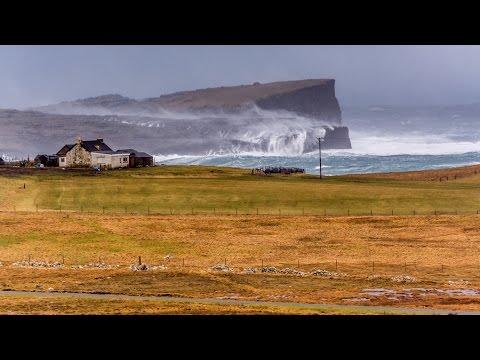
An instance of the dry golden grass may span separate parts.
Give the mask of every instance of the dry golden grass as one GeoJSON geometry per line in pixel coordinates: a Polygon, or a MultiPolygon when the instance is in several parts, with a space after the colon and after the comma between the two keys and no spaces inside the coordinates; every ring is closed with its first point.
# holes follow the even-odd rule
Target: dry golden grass
{"type": "Polygon", "coordinates": [[[362,174],[342,175],[346,178],[373,179],[407,180],[424,181],[447,181],[458,180],[474,176],[480,174],[480,165],[468,166],[451,168],[430,170],[413,171],[403,172],[378,173],[368,174],[362,174]]]}
{"type": "MultiPolygon", "coordinates": [[[[477,226],[478,216],[354,217],[288,216],[149,216],[41,213],[5,213],[0,213],[0,259],[4,264],[0,269],[0,289],[35,290],[38,285],[60,291],[87,292],[97,291],[109,293],[137,295],[162,295],[196,297],[225,297],[313,303],[345,303],[344,299],[361,297],[360,292],[366,288],[382,288],[401,289],[407,287],[446,288],[449,280],[469,282],[466,288],[479,288],[480,284],[477,274],[480,267],[480,231],[477,226]],[[263,264],[279,267],[299,267],[303,272],[318,268],[334,271],[338,260],[338,271],[347,273],[350,277],[335,279],[262,274],[247,275],[238,273],[245,267],[260,267],[263,259],[263,264]],[[60,261],[64,255],[66,269],[26,269],[13,267],[11,263],[26,258],[30,255],[32,260],[60,261]],[[121,269],[103,270],[76,270],[68,268],[71,264],[97,262],[99,258],[106,263],[124,265],[121,269]],[[146,264],[165,264],[168,270],[137,272],[130,271],[127,266],[136,262],[139,255],[146,264]],[[417,277],[417,282],[412,284],[393,283],[388,277],[401,274],[417,277]],[[226,260],[236,273],[213,273],[210,269],[213,264],[222,263],[226,260]],[[168,261],[163,258],[168,253],[173,257],[168,261]],[[373,274],[382,276],[375,278],[368,278],[373,274]]],[[[383,298],[373,299],[368,304],[387,305],[443,307],[451,309],[480,309],[480,299],[469,297],[460,299],[446,295],[445,297],[418,297],[400,302],[383,298]]]]}
{"type": "Polygon", "coordinates": [[[243,314],[256,315],[283,314],[283,315],[298,314],[312,315],[317,314],[342,314],[369,313],[368,310],[360,311],[331,310],[329,309],[321,310],[289,308],[285,307],[251,306],[227,305],[192,303],[170,302],[163,302],[144,300],[109,300],[62,298],[37,298],[25,296],[9,297],[0,297],[0,314],[7,315],[20,315],[24,314],[33,315],[127,315],[197,315],[201,314],[218,315],[239,315],[243,314]]]}
{"type": "Polygon", "coordinates": [[[159,216],[105,215],[70,213],[24,213],[2,212],[0,218],[0,261],[15,261],[26,259],[29,254],[35,260],[58,261],[64,257],[66,264],[73,264],[99,261],[99,257],[106,262],[125,265],[134,263],[139,255],[144,262],[154,264],[166,263],[164,257],[169,253],[173,258],[167,263],[171,267],[181,267],[184,260],[187,267],[207,268],[226,259],[228,264],[234,267],[259,266],[263,260],[265,265],[298,265],[310,267],[338,261],[341,267],[366,263],[377,262],[377,266],[387,265],[403,267],[406,261],[408,266],[415,264],[419,267],[439,267],[443,265],[458,269],[467,266],[480,267],[480,230],[477,216],[394,216],[350,217],[242,215],[205,215],[159,216]]]}
{"type": "MultiPolygon", "coordinates": [[[[0,210],[0,228],[0,289],[29,290],[53,288],[57,291],[92,292],[138,295],[166,295],[199,298],[206,297],[223,297],[311,303],[348,303],[348,299],[361,297],[364,288],[402,289],[412,287],[443,289],[452,287],[450,280],[470,289],[480,288],[480,230],[477,215],[357,216],[285,215],[238,215],[212,214],[210,203],[220,203],[231,210],[237,206],[254,214],[256,206],[284,207],[292,214],[300,214],[303,206],[323,205],[360,210],[373,204],[385,211],[393,204],[405,210],[415,207],[430,213],[439,206],[464,209],[472,213],[478,204],[480,174],[471,173],[476,167],[429,172],[330,178],[321,182],[308,176],[259,178],[246,174],[245,170],[192,167],[163,167],[158,169],[136,170],[92,176],[85,173],[50,172],[44,177],[38,173],[17,174],[0,177],[0,210]],[[162,207],[177,202],[187,213],[193,205],[203,208],[204,215],[142,215],[74,212],[78,204],[106,202],[121,209],[126,204],[142,209],[152,196],[162,207]],[[322,269],[347,273],[345,278],[300,277],[274,274],[240,274],[243,268],[263,265],[286,267],[307,271],[322,269]],[[60,269],[15,268],[12,263],[29,258],[33,261],[65,261],[65,267],[60,269]],[[122,265],[119,269],[102,270],[70,269],[72,265],[101,261],[109,264],[122,265]],[[134,272],[127,268],[140,257],[149,265],[166,265],[166,270],[134,272]],[[234,269],[234,273],[217,273],[210,270],[211,265],[225,262],[234,269]],[[394,283],[390,277],[395,275],[410,275],[418,280],[414,283],[394,283]],[[459,180],[431,182],[435,176],[451,176],[455,170],[459,180]],[[18,211],[31,209],[38,200],[46,211],[18,211]],[[70,207],[70,211],[52,211],[60,202],[70,207]]],[[[424,297],[416,295],[408,299],[374,298],[367,303],[377,305],[422,306],[470,310],[480,310],[480,296],[436,296],[424,297]]],[[[191,311],[201,313],[250,310],[230,308],[170,306],[146,303],[144,311],[158,313],[191,311]]],[[[64,299],[65,307],[45,307],[45,300],[24,300],[18,301],[17,313],[33,311],[35,303],[41,313],[76,312],[64,299]]],[[[78,312],[108,312],[108,306],[86,300],[78,312]]],[[[124,313],[142,311],[142,305],[112,303],[112,308],[124,313]]],[[[261,312],[277,311],[255,308],[261,312]]]]}

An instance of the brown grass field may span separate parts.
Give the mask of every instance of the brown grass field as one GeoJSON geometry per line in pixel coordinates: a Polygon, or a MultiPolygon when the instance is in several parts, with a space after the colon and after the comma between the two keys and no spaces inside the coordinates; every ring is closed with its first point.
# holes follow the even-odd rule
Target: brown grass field
{"type": "MultiPolygon", "coordinates": [[[[304,189],[313,186],[311,176],[252,180],[236,169],[218,174],[196,167],[193,176],[202,177],[201,183],[192,182],[191,189],[184,188],[185,170],[173,168],[154,175],[171,178],[172,193],[161,195],[175,197],[188,209],[188,200],[202,204],[194,195],[196,190],[229,205],[228,192],[223,188],[214,194],[214,186],[230,181],[229,189],[244,187],[237,195],[236,205],[242,208],[242,201],[249,201],[248,186],[255,188],[261,199],[273,204],[277,195],[287,188],[302,190],[289,192],[291,215],[215,213],[154,214],[111,212],[80,212],[68,207],[60,212],[51,201],[57,192],[41,193],[59,181],[74,187],[84,185],[90,190],[100,187],[101,178],[87,174],[48,174],[44,179],[37,174],[3,174],[0,178],[3,209],[0,214],[0,290],[12,290],[166,296],[194,298],[221,298],[303,303],[369,305],[480,311],[480,237],[479,218],[474,211],[460,215],[344,216],[329,216],[295,213],[293,203],[302,203],[304,189]],[[272,273],[244,274],[243,269],[263,266],[294,269],[306,273],[319,269],[330,271],[325,276],[272,273]],[[139,255],[143,264],[165,266],[157,270],[133,271],[128,267],[138,262],[139,255]],[[60,262],[62,266],[46,269],[28,266],[28,259],[47,263],[60,262]],[[118,266],[110,269],[73,267],[98,262],[118,266]],[[231,272],[212,271],[213,265],[226,263],[231,272]],[[32,203],[32,197],[43,202],[38,212],[27,205],[32,203]],[[27,182],[25,191],[18,185],[27,182]],[[23,267],[15,263],[25,261],[23,267]]],[[[289,314],[360,313],[353,310],[328,310],[209,304],[157,303],[148,301],[15,297],[0,296],[0,313],[37,314],[83,313],[116,314],[149,313],[242,314],[289,314]]],[[[359,206],[377,195],[398,194],[393,200],[400,204],[410,189],[420,207],[428,208],[429,196],[419,197],[423,194],[439,193],[444,201],[461,205],[464,200],[472,211],[480,193],[480,176],[471,168],[457,170],[458,181],[431,181],[432,172],[427,172],[422,181],[420,175],[399,175],[388,182],[379,175],[337,178],[324,182],[320,186],[345,189],[344,195],[359,206]],[[368,186],[370,193],[358,199],[357,186],[368,186]]],[[[118,200],[133,205],[132,199],[118,195],[118,200]]],[[[326,191],[326,201],[331,205],[335,203],[326,191]]],[[[140,169],[135,171],[132,181],[137,181],[140,169]]],[[[168,187],[163,180],[158,180],[161,187],[168,187]]]]}

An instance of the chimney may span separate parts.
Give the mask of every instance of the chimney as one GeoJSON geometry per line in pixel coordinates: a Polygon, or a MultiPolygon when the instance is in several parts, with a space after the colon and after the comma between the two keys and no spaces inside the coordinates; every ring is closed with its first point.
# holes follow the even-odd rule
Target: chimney
{"type": "Polygon", "coordinates": [[[77,144],[81,144],[82,142],[82,140],[80,136],[77,136],[76,143],[77,144]]]}
{"type": "Polygon", "coordinates": [[[103,143],[103,138],[97,138],[97,140],[96,138],[97,142],[103,143]]]}

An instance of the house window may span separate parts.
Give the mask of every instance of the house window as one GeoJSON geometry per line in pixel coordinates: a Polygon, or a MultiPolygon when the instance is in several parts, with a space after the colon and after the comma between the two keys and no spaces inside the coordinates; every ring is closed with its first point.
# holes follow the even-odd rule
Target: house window
{"type": "Polygon", "coordinates": [[[123,162],[128,162],[128,158],[126,157],[124,157],[123,160],[123,162]]]}
{"type": "Polygon", "coordinates": [[[61,161],[62,163],[65,162],[65,158],[61,158],[61,161]]]}

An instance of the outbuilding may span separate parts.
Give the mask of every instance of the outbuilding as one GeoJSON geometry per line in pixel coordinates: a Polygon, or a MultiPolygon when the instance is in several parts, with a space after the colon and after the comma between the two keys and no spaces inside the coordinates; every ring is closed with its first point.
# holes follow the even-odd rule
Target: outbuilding
{"type": "Polygon", "coordinates": [[[147,153],[138,151],[134,149],[123,149],[117,151],[122,152],[129,153],[129,167],[141,167],[152,166],[154,165],[153,156],[147,153]]]}
{"type": "Polygon", "coordinates": [[[108,169],[125,168],[129,167],[130,153],[118,150],[119,151],[97,151],[91,152],[91,166],[95,168],[104,169],[108,169]]]}
{"type": "Polygon", "coordinates": [[[42,165],[46,167],[58,167],[59,165],[59,157],[56,155],[39,154],[35,157],[34,162],[35,165],[42,165]]]}

